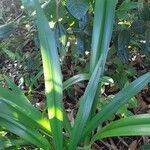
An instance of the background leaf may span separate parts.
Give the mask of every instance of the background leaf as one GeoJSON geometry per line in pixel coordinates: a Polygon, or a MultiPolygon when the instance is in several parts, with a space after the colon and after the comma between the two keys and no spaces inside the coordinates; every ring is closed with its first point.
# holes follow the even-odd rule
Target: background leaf
{"type": "Polygon", "coordinates": [[[67,0],[66,5],[68,10],[73,16],[79,20],[85,15],[88,10],[89,6],[87,1],[85,0],[67,0]]]}
{"type": "Polygon", "coordinates": [[[130,31],[126,30],[124,30],[120,32],[118,38],[118,44],[117,49],[118,47],[117,52],[118,54],[121,59],[124,63],[128,63],[129,59],[129,56],[128,45],[130,41],[130,31]]]}
{"type": "Polygon", "coordinates": [[[14,27],[14,23],[10,22],[12,23],[3,24],[5,25],[0,25],[0,39],[6,38],[7,37],[11,34],[13,33],[15,25],[14,27]]]}

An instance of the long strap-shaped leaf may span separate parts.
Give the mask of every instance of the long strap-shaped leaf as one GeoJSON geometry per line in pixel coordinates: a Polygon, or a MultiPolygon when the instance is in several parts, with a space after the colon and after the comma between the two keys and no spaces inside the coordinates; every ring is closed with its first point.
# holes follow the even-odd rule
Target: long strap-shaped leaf
{"type": "Polygon", "coordinates": [[[99,77],[101,73],[102,69],[102,67],[100,65],[102,60],[102,56],[94,71],[90,79],[84,94],[82,98],[80,100],[80,105],[75,122],[71,136],[70,144],[69,146],[69,150],[73,150],[77,148],[76,147],[81,137],[83,129],[84,128],[90,114],[91,109],[95,95],[99,81],[99,77]]]}
{"type": "MultiPolygon", "coordinates": [[[[94,23],[93,36],[94,39],[92,40],[95,42],[97,41],[97,44],[100,44],[100,47],[97,46],[96,49],[99,48],[103,49],[103,53],[99,54],[95,63],[94,61],[94,66],[92,63],[92,72],[93,72],[86,89],[82,99],[81,100],[80,105],[75,122],[71,136],[71,138],[69,148],[71,150],[76,149],[76,147],[78,143],[81,138],[82,133],[83,129],[85,126],[90,115],[91,110],[94,100],[97,89],[99,83],[99,79],[103,72],[104,67],[108,51],[109,44],[111,36],[112,30],[112,22],[114,14],[116,1],[113,1],[101,0],[103,4],[102,5],[99,0],[96,0],[96,7],[94,23]],[[103,22],[97,22],[96,18],[98,17],[99,13],[101,13],[103,14],[100,14],[103,22]],[[101,29],[95,32],[94,32],[97,28],[101,28],[101,29]],[[101,40],[99,37],[97,36],[101,36],[101,40]],[[98,10],[100,11],[102,12],[98,12],[98,10]],[[98,38],[98,42],[97,39],[97,37],[98,38]],[[94,73],[93,71],[94,69],[94,73]]],[[[94,50],[94,54],[95,52],[97,50],[94,50]]]]}
{"type": "MultiPolygon", "coordinates": [[[[100,57],[103,57],[103,60],[101,64],[102,66],[102,71],[100,75],[101,77],[103,74],[107,56],[108,54],[110,41],[111,39],[112,31],[114,16],[115,12],[116,0],[97,0],[95,1],[94,20],[93,28],[92,43],[91,48],[90,67],[90,74],[92,73],[100,57]]],[[[91,116],[95,115],[97,103],[99,95],[99,92],[101,87],[101,83],[100,83],[97,90],[94,102],[92,107],[91,116]]]]}
{"type": "Polygon", "coordinates": [[[101,130],[95,134],[93,138],[92,139],[92,143],[96,140],[101,139],[106,137],[117,136],[125,136],[142,135],[150,135],[150,114],[145,114],[141,115],[137,115],[122,119],[115,121],[109,124],[101,130]]]}
{"type": "Polygon", "coordinates": [[[15,103],[14,104],[13,106],[17,105],[18,108],[22,109],[23,112],[30,118],[35,121],[46,131],[50,132],[50,128],[49,124],[48,119],[43,117],[43,116],[37,109],[33,107],[29,101],[25,96],[26,95],[21,94],[21,93],[19,94],[18,92],[12,91],[6,88],[0,86],[0,98],[3,99],[4,99],[11,103],[15,103]]]}
{"type": "Polygon", "coordinates": [[[48,120],[46,119],[42,121],[42,126],[41,123],[38,122],[38,120],[33,120],[35,119],[31,118],[31,115],[28,115],[25,110],[25,109],[20,107],[14,103],[10,101],[3,98],[0,98],[0,114],[6,114],[10,116],[12,118],[14,118],[24,125],[29,127],[30,128],[31,128],[43,131],[45,134],[45,132],[49,134],[50,134],[49,126],[47,125],[48,121],[47,123],[48,120]],[[47,126],[49,127],[45,128],[43,127],[47,126]]]}
{"type": "Polygon", "coordinates": [[[134,81],[123,89],[112,99],[110,103],[105,106],[96,116],[91,119],[84,130],[82,137],[84,137],[95,128],[104,121],[106,120],[117,111],[120,107],[121,106],[126,103],[135,95],[145,86],[150,82],[150,73],[146,73],[134,81]]]}
{"type": "MultiPolygon", "coordinates": [[[[90,78],[90,74],[84,73],[82,74],[78,74],[70,78],[63,82],[63,90],[67,89],[68,88],[73,85],[82,81],[89,80],[90,78]]],[[[100,79],[100,80],[105,83],[112,83],[112,79],[110,77],[104,76],[100,79]]]]}
{"type": "Polygon", "coordinates": [[[103,67],[104,67],[107,56],[109,45],[111,37],[112,32],[113,20],[115,12],[115,10],[116,0],[96,0],[95,2],[94,19],[93,30],[92,39],[91,50],[90,67],[90,73],[92,73],[96,65],[97,64],[100,57],[101,56],[103,55],[103,61],[104,59],[103,67]]]}
{"type": "Polygon", "coordinates": [[[19,136],[25,140],[35,145],[37,145],[37,146],[46,150],[49,150],[50,148],[50,146],[47,140],[40,134],[35,130],[28,128],[27,127],[23,125],[19,122],[14,119],[10,118],[8,115],[0,114],[0,125],[10,131],[19,136]]]}
{"type": "Polygon", "coordinates": [[[60,150],[62,149],[63,142],[62,125],[63,118],[62,101],[62,78],[59,60],[54,33],[50,28],[46,17],[45,16],[41,8],[38,0],[34,0],[35,8],[36,9],[37,21],[39,35],[41,51],[42,57],[44,74],[45,82],[45,90],[47,98],[48,112],[48,116],[50,121],[52,133],[54,140],[55,149],[60,150]]]}

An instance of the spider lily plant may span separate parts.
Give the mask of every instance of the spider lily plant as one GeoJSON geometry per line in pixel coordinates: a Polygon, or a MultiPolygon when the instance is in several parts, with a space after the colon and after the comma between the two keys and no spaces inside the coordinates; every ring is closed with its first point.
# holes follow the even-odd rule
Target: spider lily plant
{"type": "Polygon", "coordinates": [[[33,0],[36,12],[37,26],[39,35],[45,83],[45,92],[47,99],[47,109],[48,115],[44,116],[40,111],[33,106],[21,90],[12,82],[6,77],[5,78],[8,85],[8,88],[0,86],[0,130],[12,132],[18,136],[18,138],[7,138],[3,136],[0,137],[0,149],[3,149],[11,147],[31,146],[45,150],[55,149],[60,150],[66,149],[69,150],[74,150],[82,147],[84,149],[91,148],[93,143],[97,140],[109,137],[119,136],[150,135],[150,115],[146,114],[137,115],[121,119],[114,121],[103,127],[95,133],[95,129],[117,112],[120,107],[125,104],[135,95],[150,82],[150,73],[147,73],[138,78],[127,86],[114,96],[110,102],[98,112],[96,113],[97,96],[101,87],[101,83],[103,79],[104,68],[109,48],[113,25],[113,20],[115,12],[116,0],[95,0],[95,5],[92,40],[91,47],[90,68],[88,74],[81,74],[74,76],[66,81],[62,82],[62,74],[54,33],[49,27],[48,20],[46,18],[38,0],[33,0]],[[63,105],[63,91],[74,84],[84,80],[88,80],[88,84],[83,95],[79,100],[79,106],[73,126],[70,123],[63,105]]]}

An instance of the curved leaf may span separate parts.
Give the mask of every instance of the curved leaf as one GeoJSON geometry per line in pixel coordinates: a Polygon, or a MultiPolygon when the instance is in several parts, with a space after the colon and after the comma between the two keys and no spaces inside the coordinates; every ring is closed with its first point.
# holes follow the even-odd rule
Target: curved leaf
{"type": "Polygon", "coordinates": [[[84,73],[86,74],[79,74],[74,76],[70,78],[64,82],[63,83],[63,90],[64,90],[71,86],[72,85],[73,85],[81,81],[88,80],[89,80],[90,76],[91,75],[84,73]]]}
{"type": "MultiPolygon", "coordinates": [[[[0,98],[6,100],[10,103],[12,102],[12,103],[16,104],[17,107],[21,109],[22,109],[23,112],[32,119],[36,121],[36,122],[41,125],[40,126],[48,132],[50,132],[50,126],[48,121],[45,117],[44,119],[43,116],[37,109],[33,107],[31,103],[29,102],[25,96],[20,93],[20,94],[14,92],[6,88],[4,88],[0,86],[0,98]]],[[[15,106],[14,104],[13,106],[15,106]]]]}
{"type": "MultiPolygon", "coordinates": [[[[121,119],[120,119],[109,124],[103,128],[93,136],[92,141],[93,142],[98,139],[104,138],[105,137],[109,137],[109,133],[111,137],[112,136],[122,136],[129,135],[127,136],[132,135],[147,135],[143,130],[143,134],[142,131],[143,129],[144,131],[144,127],[147,127],[145,126],[150,125],[150,115],[148,114],[143,114],[141,115],[137,115],[121,119]],[[123,128],[126,129],[128,130],[123,130],[123,128]],[[141,129],[141,132],[138,131],[141,129]],[[133,130],[134,127],[134,132],[133,130]],[[122,128],[122,133],[121,131],[122,128]]],[[[150,134],[150,129],[148,131],[150,134]]]]}
{"type": "Polygon", "coordinates": [[[50,146],[47,140],[45,139],[47,138],[42,137],[42,135],[37,132],[37,131],[26,127],[14,119],[10,118],[8,115],[0,114],[0,126],[1,126],[5,128],[11,132],[19,136],[24,139],[24,140],[29,142],[35,145],[37,145],[37,146],[46,150],[50,149],[50,146]]]}
{"type": "Polygon", "coordinates": [[[150,125],[130,125],[132,126],[128,125],[130,126],[121,127],[110,130],[103,132],[100,134],[96,134],[93,139],[92,142],[98,139],[100,139],[108,137],[123,136],[137,136],[141,135],[145,136],[143,135],[149,136],[150,134],[150,125]]]}
{"type": "MultiPolygon", "coordinates": [[[[27,127],[31,128],[44,131],[45,132],[50,133],[50,132],[49,128],[45,128],[37,121],[33,119],[32,118],[32,117],[25,112],[23,108],[21,108],[14,103],[8,100],[1,98],[0,99],[0,113],[3,114],[9,115],[10,117],[14,118],[24,125],[29,126],[27,127]]],[[[46,120],[42,122],[42,124],[46,124],[48,120],[44,119],[46,120]]],[[[46,125],[47,126],[50,124],[46,125]]]]}
{"type": "Polygon", "coordinates": [[[131,98],[135,95],[150,82],[150,73],[146,73],[134,81],[124,88],[117,94],[116,94],[114,98],[112,98],[111,102],[108,104],[91,119],[84,130],[82,137],[84,137],[95,128],[100,124],[106,120],[112,115],[117,112],[120,107],[121,106],[128,102],[131,98]]]}

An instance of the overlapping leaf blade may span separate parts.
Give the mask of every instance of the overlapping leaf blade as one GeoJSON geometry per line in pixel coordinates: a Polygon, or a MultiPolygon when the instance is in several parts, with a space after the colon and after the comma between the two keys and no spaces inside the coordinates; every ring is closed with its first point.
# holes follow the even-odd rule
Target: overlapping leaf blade
{"type": "Polygon", "coordinates": [[[39,35],[40,43],[42,58],[44,74],[45,82],[45,89],[47,98],[48,112],[48,116],[50,121],[52,133],[54,141],[55,147],[56,149],[61,150],[63,145],[62,123],[63,119],[62,100],[62,78],[59,60],[54,33],[50,28],[47,19],[44,14],[40,6],[39,1],[35,0],[34,1],[37,18],[37,24],[39,35]]]}
{"type": "Polygon", "coordinates": [[[107,137],[116,136],[123,136],[144,135],[150,135],[150,128],[147,127],[150,127],[150,115],[148,114],[143,114],[141,115],[137,115],[126,118],[121,119],[113,122],[109,124],[101,130],[95,134],[93,138],[92,137],[92,142],[94,142],[96,140],[107,137]]]}
{"type": "Polygon", "coordinates": [[[92,40],[91,49],[90,67],[90,72],[92,73],[101,55],[103,55],[103,59],[104,59],[103,65],[105,65],[105,63],[107,56],[109,45],[111,37],[113,22],[114,15],[115,11],[116,0],[112,1],[106,0],[96,0],[95,5],[95,14],[93,28],[92,40]]]}
{"type": "Polygon", "coordinates": [[[84,94],[80,101],[81,101],[73,129],[71,136],[71,138],[69,148],[70,150],[75,149],[80,139],[84,128],[90,115],[95,96],[101,75],[103,74],[104,67],[108,51],[110,39],[111,39],[112,27],[112,22],[114,15],[116,1],[101,1],[97,0],[95,5],[95,16],[94,20],[92,45],[91,62],[91,71],[92,75],[90,79],[84,94]],[[99,17],[100,14],[100,19],[99,17]]]}
{"type": "Polygon", "coordinates": [[[50,149],[50,146],[47,140],[40,134],[35,130],[28,128],[16,120],[11,118],[7,115],[3,114],[0,114],[0,125],[2,126],[11,132],[19,136],[25,140],[46,150],[50,149]]]}
{"type": "Polygon", "coordinates": [[[71,150],[75,149],[75,148],[79,141],[82,133],[83,129],[84,128],[90,114],[91,109],[94,97],[95,97],[96,92],[99,81],[99,77],[102,70],[101,65],[100,67],[101,60],[100,60],[95,69],[93,74],[92,75],[87,87],[83,96],[80,100],[80,105],[75,122],[75,124],[74,124],[72,132],[71,137],[69,148],[71,150]]]}
{"type": "MultiPolygon", "coordinates": [[[[24,114],[34,121],[38,124],[39,124],[39,126],[49,133],[50,133],[50,126],[48,120],[45,118],[43,116],[37,109],[32,106],[32,105],[27,99],[24,95],[25,94],[21,93],[20,94],[3,87],[0,86],[0,95],[1,101],[4,100],[8,103],[7,104],[11,105],[12,104],[11,108],[12,107],[15,107],[15,110],[12,110],[15,112],[16,110],[16,113],[21,110],[24,114]]],[[[2,108],[1,111],[3,111],[2,108]]],[[[5,109],[4,112],[6,111],[5,109]]]]}
{"type": "Polygon", "coordinates": [[[27,112],[23,110],[25,109],[19,107],[19,106],[12,102],[8,100],[1,98],[0,99],[0,114],[4,114],[8,115],[12,118],[14,118],[24,125],[34,129],[40,130],[42,131],[50,134],[50,130],[48,122],[48,120],[44,119],[39,124],[40,120],[34,120],[31,116],[26,113],[27,112]],[[47,128],[44,127],[48,126],[47,128]]]}
{"type": "Polygon", "coordinates": [[[145,136],[143,135],[149,136],[150,134],[150,124],[145,124],[147,125],[143,124],[145,125],[131,125],[117,128],[103,132],[99,134],[96,134],[93,139],[92,141],[93,141],[104,138],[108,137],[121,136],[138,136],[142,135],[145,136]]]}
{"type": "Polygon", "coordinates": [[[126,103],[143,88],[150,82],[150,73],[146,73],[134,81],[123,89],[112,99],[110,103],[105,106],[101,111],[96,114],[96,116],[91,119],[87,125],[83,133],[82,137],[84,137],[95,128],[100,124],[106,120],[112,115],[117,112],[117,111],[120,107],[121,106],[126,103]]]}
{"type": "Polygon", "coordinates": [[[150,124],[150,114],[139,114],[141,115],[136,115],[121,119],[120,119],[116,121],[112,122],[103,128],[100,132],[104,132],[110,130],[121,127],[133,125],[137,125],[150,124]]]}

